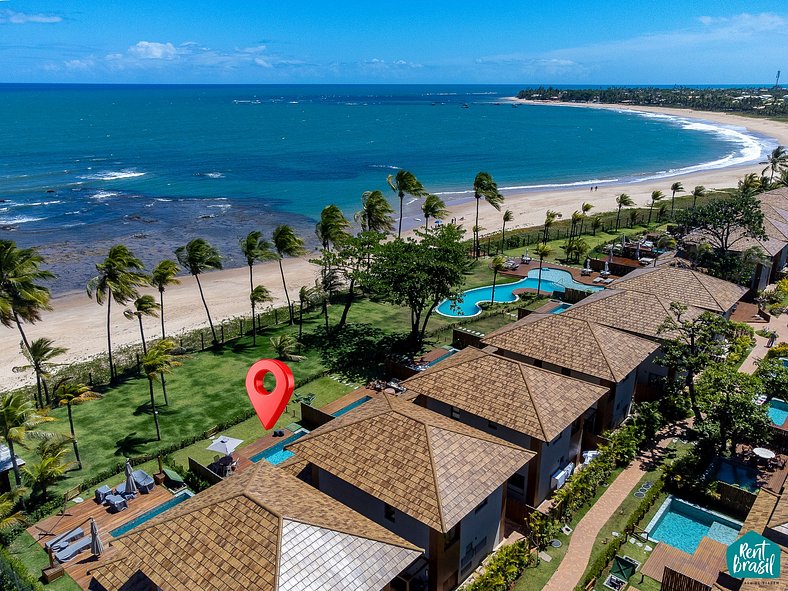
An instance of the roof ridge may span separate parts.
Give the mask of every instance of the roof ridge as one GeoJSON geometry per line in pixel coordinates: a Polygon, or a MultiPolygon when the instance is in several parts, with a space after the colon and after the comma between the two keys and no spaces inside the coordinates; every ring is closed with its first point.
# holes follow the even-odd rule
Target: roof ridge
{"type": "MultiPolygon", "coordinates": [[[[275,546],[275,562],[274,584],[273,583],[274,591],[278,591],[280,585],[281,563],[283,536],[283,527],[284,517],[275,514],[277,518],[277,530],[278,528],[277,542],[275,546]]],[[[253,502],[255,501],[250,498],[253,502]]]]}
{"type": "Polygon", "coordinates": [[[526,377],[523,371],[523,364],[518,364],[518,368],[522,377],[530,400],[539,425],[540,429],[542,433],[543,437],[547,438],[546,430],[544,424],[542,420],[540,411],[532,393],[530,386],[526,377]]]}
{"type": "Polygon", "coordinates": [[[619,380],[616,372],[611,365],[607,358],[605,350],[595,332],[595,324],[588,320],[585,320],[589,327],[591,335],[594,340],[599,348],[602,357],[605,363],[609,370],[614,382],[618,382],[619,380]]]}
{"type": "Polygon", "coordinates": [[[693,275],[702,287],[723,312],[725,312],[725,308],[723,304],[718,300],[713,291],[709,289],[704,280],[700,277],[701,275],[705,278],[706,277],[711,277],[694,270],[690,270],[693,275]]]}
{"type": "Polygon", "coordinates": [[[431,471],[435,494],[442,530],[446,531],[446,519],[444,514],[442,498],[441,498],[437,476],[437,468],[434,456],[434,451],[431,440],[429,429],[428,430],[429,425],[422,423],[424,428],[428,451],[429,458],[431,467],[431,471]]]}

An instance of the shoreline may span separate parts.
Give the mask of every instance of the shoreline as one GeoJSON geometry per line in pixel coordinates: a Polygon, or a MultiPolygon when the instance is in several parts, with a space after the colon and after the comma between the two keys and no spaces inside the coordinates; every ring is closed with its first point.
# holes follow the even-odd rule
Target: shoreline
{"type": "MultiPolygon", "coordinates": [[[[576,186],[506,192],[502,211],[512,209],[515,220],[507,225],[508,230],[540,225],[548,209],[556,210],[567,217],[584,202],[593,203],[595,212],[615,210],[615,196],[627,192],[639,206],[647,205],[652,190],[661,189],[670,197],[669,184],[680,181],[690,192],[695,185],[704,185],[707,189],[734,187],[744,174],[761,171],[763,164],[752,163],[685,173],[662,178],[603,184],[596,191],[588,190],[592,183],[576,186]]],[[[78,361],[104,352],[106,347],[105,310],[79,290],[52,295],[53,311],[43,313],[41,322],[24,327],[30,339],[46,336],[70,351],[60,359],[65,363],[78,361]]],[[[750,118],[738,115],[674,108],[544,102],[510,99],[525,104],[534,104],[648,112],[701,120],[743,128],[756,135],[774,139],[781,145],[788,145],[788,123],[750,118]]],[[[202,275],[201,280],[214,322],[249,313],[248,292],[248,266],[217,271],[202,275]]],[[[179,278],[182,284],[169,287],[165,292],[165,310],[168,334],[172,335],[208,325],[205,312],[200,303],[195,279],[188,275],[179,278]]],[[[19,348],[19,332],[15,329],[5,329],[0,334],[0,357],[9,361],[0,368],[0,378],[6,390],[32,382],[32,372],[12,373],[12,366],[26,364],[19,348]]],[[[307,261],[311,253],[301,258],[284,260],[283,264],[291,300],[296,299],[300,286],[313,286],[319,269],[307,261]]],[[[255,284],[264,284],[270,291],[276,307],[286,303],[278,263],[268,262],[255,265],[255,284]]],[[[138,325],[122,316],[124,307],[116,305],[112,308],[113,346],[118,347],[139,342],[138,325]]],[[[469,234],[475,218],[475,201],[470,194],[467,200],[455,201],[447,200],[448,219],[456,218],[469,234]]],[[[483,234],[498,231],[501,225],[501,213],[481,202],[479,210],[479,223],[483,234]]],[[[412,235],[421,210],[406,207],[403,219],[404,235],[412,235]]],[[[146,318],[143,322],[150,338],[160,335],[159,318],[146,318]]],[[[154,295],[158,302],[158,293],[151,287],[140,293],[154,295]]]]}

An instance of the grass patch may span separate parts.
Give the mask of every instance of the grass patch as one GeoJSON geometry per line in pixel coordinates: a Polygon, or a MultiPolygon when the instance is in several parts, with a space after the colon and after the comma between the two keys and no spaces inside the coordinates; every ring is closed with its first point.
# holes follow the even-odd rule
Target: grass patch
{"type": "MultiPolygon", "coordinates": [[[[24,531],[14,539],[9,548],[9,552],[23,563],[29,572],[35,577],[40,575],[41,571],[49,566],[49,560],[45,551],[35,540],[30,534],[24,531]]],[[[66,575],[50,584],[44,587],[50,591],[81,591],[81,589],[70,576],[66,575]]]]}

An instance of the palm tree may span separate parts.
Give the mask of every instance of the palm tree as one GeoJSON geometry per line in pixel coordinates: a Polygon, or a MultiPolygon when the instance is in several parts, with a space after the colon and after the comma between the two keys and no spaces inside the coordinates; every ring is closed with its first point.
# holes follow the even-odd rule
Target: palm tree
{"type": "Polygon", "coordinates": [[[47,405],[51,402],[45,379],[50,377],[50,368],[61,364],[54,363],[52,359],[67,352],[67,348],[53,346],[53,340],[46,338],[40,338],[31,342],[29,347],[25,346],[24,342],[20,343],[21,350],[29,365],[11,368],[15,372],[21,372],[31,369],[35,372],[38,401],[40,408],[44,408],[44,397],[42,397],[42,386],[47,405]]]}
{"type": "Polygon", "coordinates": [[[53,392],[54,396],[61,406],[66,404],[73,448],[78,468],[80,471],[82,467],[74,426],[72,412],[72,406],[93,400],[101,399],[101,395],[93,391],[88,385],[74,383],[64,380],[53,392]]]}
{"type": "Polygon", "coordinates": [[[128,309],[124,311],[124,316],[128,319],[132,320],[137,319],[139,323],[140,334],[143,350],[143,354],[147,353],[147,346],[145,338],[142,320],[143,316],[154,317],[158,317],[160,306],[151,295],[144,295],[137,298],[134,302],[134,309],[128,309]]]}
{"type": "Polygon", "coordinates": [[[302,336],[303,320],[303,313],[305,305],[310,307],[315,298],[315,287],[309,288],[305,286],[302,286],[299,291],[299,334],[298,339],[300,340],[302,336]]]}
{"type": "Polygon", "coordinates": [[[17,463],[14,449],[15,445],[25,446],[26,440],[32,438],[40,439],[49,438],[51,434],[43,432],[34,432],[33,429],[42,423],[54,421],[56,419],[44,415],[34,408],[33,403],[19,390],[0,395],[0,436],[5,442],[9,449],[16,486],[21,486],[22,482],[19,467],[17,463]]]}
{"type": "Polygon", "coordinates": [[[175,342],[168,339],[164,339],[153,345],[143,358],[142,363],[143,369],[148,379],[151,405],[157,436],[157,440],[161,440],[161,435],[158,417],[158,413],[155,403],[153,383],[156,381],[159,375],[170,373],[174,367],[180,366],[181,363],[171,351],[177,347],[175,342]]]}
{"type": "Polygon", "coordinates": [[[51,279],[55,277],[54,273],[39,268],[44,261],[35,249],[19,249],[14,242],[7,240],[0,240],[0,324],[7,327],[16,324],[26,349],[30,349],[27,337],[22,327],[22,322],[34,323],[40,320],[42,311],[52,309],[49,305],[50,295],[49,289],[39,284],[40,281],[51,279]]]}
{"type": "Polygon", "coordinates": [[[398,195],[400,202],[400,214],[398,228],[398,239],[401,235],[403,213],[403,204],[404,196],[407,194],[417,198],[422,197],[426,197],[428,193],[413,173],[405,170],[399,170],[396,175],[388,175],[387,182],[391,189],[398,195]]]}
{"type": "Polygon", "coordinates": [[[652,216],[652,211],[655,204],[657,202],[665,197],[664,193],[660,190],[656,190],[651,193],[651,200],[647,225],[648,226],[650,225],[652,216]]]}
{"type": "Polygon", "coordinates": [[[0,493],[0,531],[4,531],[10,529],[26,524],[26,520],[22,512],[15,510],[18,502],[13,492],[9,493],[0,493]]]}
{"type": "Polygon", "coordinates": [[[505,264],[506,260],[504,256],[498,255],[491,260],[490,264],[490,268],[493,272],[493,280],[490,303],[494,305],[494,297],[497,277],[498,273],[502,272],[505,268],[505,264]]]}
{"type": "Polygon", "coordinates": [[[387,234],[393,231],[393,222],[391,216],[394,212],[393,209],[385,198],[382,192],[378,190],[367,191],[362,194],[362,209],[354,216],[356,221],[359,222],[363,231],[369,231],[387,234]]]}
{"type": "Polygon", "coordinates": [[[221,257],[217,249],[205,240],[201,238],[197,238],[190,241],[184,246],[178,247],[175,251],[176,256],[180,264],[184,266],[195,277],[198,287],[201,299],[207,315],[212,334],[213,344],[216,345],[218,341],[201,285],[199,275],[206,271],[222,269],[221,257]]]}
{"type": "Polygon", "coordinates": [[[756,173],[749,173],[742,178],[738,183],[738,190],[741,195],[752,195],[758,192],[762,188],[762,184],[761,180],[756,173]]]}
{"type": "Polygon", "coordinates": [[[673,218],[675,206],[675,194],[678,192],[684,192],[685,190],[681,182],[674,182],[670,188],[672,192],[671,203],[671,219],[673,218]]]}
{"type": "Polygon", "coordinates": [[[590,203],[584,202],[581,206],[581,213],[580,228],[579,235],[582,235],[583,231],[584,222],[588,216],[588,212],[595,206],[590,203]]]}
{"type": "Polygon", "coordinates": [[[505,228],[507,223],[513,221],[514,215],[511,210],[505,210],[505,211],[502,217],[502,225],[501,248],[501,252],[503,252],[505,248],[505,228]]]}
{"type": "Polygon", "coordinates": [[[548,210],[545,217],[543,235],[543,244],[547,244],[549,235],[549,230],[556,220],[557,219],[562,217],[562,214],[556,211],[548,210]]]}
{"type": "Polygon", "coordinates": [[[443,200],[439,197],[435,195],[429,194],[426,198],[422,205],[422,211],[425,218],[425,230],[429,229],[428,221],[431,217],[436,220],[440,220],[446,217],[449,213],[443,200]]]}
{"type": "MultiPolygon", "coordinates": [[[[482,198],[499,211],[504,200],[504,198],[498,190],[497,184],[489,173],[483,172],[479,172],[476,176],[473,183],[474,195],[476,202],[476,211],[475,226],[478,230],[479,224],[479,204],[482,198]]],[[[479,234],[477,230],[475,234],[474,254],[477,259],[480,253],[479,234]]]]}
{"type": "Polygon", "coordinates": [[[36,453],[40,458],[38,462],[28,463],[23,467],[22,471],[30,482],[34,497],[39,494],[42,501],[47,499],[47,489],[62,479],[67,471],[71,469],[74,463],[64,461],[66,453],[66,446],[70,440],[67,436],[59,435],[40,441],[36,448],[36,453]]]}
{"type": "Polygon", "coordinates": [[[770,171],[769,180],[769,185],[771,185],[775,174],[777,172],[788,165],[788,154],[785,147],[780,145],[773,149],[767,159],[767,166],[763,169],[762,174],[765,174],[768,169],[770,171]]]}
{"type": "Polygon", "coordinates": [[[591,223],[592,235],[594,236],[596,235],[596,231],[600,229],[602,225],[602,218],[598,215],[596,215],[591,218],[591,223]]]}
{"type": "Polygon", "coordinates": [[[633,209],[629,211],[629,226],[630,228],[634,226],[637,222],[638,216],[638,209],[633,209]]]}
{"type": "Polygon", "coordinates": [[[693,190],[691,194],[693,198],[693,202],[692,207],[695,208],[696,206],[697,199],[706,196],[706,190],[704,186],[698,184],[693,190]]]}
{"type": "Polygon", "coordinates": [[[252,309],[253,327],[253,346],[256,345],[256,338],[255,311],[256,305],[265,302],[269,302],[273,300],[268,290],[263,285],[257,285],[250,293],[250,300],[252,309]]]}
{"type": "Polygon", "coordinates": [[[161,313],[160,320],[161,318],[162,339],[166,337],[165,332],[164,303],[163,299],[165,288],[169,285],[176,285],[181,283],[176,277],[180,269],[174,261],[167,259],[160,262],[153,270],[151,278],[151,285],[158,289],[160,300],[159,304],[161,313]]]}
{"type": "Polygon", "coordinates": [[[342,242],[348,235],[347,231],[350,226],[350,222],[346,218],[338,206],[332,204],[327,206],[322,210],[320,220],[316,223],[315,233],[324,250],[330,251],[331,246],[342,242]]]}
{"type": "Polygon", "coordinates": [[[616,197],[616,203],[618,207],[616,221],[616,231],[618,231],[620,219],[621,211],[623,207],[630,207],[635,204],[632,198],[627,194],[623,193],[616,197]]]}
{"type": "Polygon", "coordinates": [[[276,227],[273,232],[273,245],[277,254],[281,274],[288,307],[290,324],[294,323],[293,312],[283,269],[282,260],[285,256],[295,257],[303,255],[305,252],[303,239],[297,236],[295,232],[291,226],[282,224],[276,227]]]}
{"type": "Polygon", "coordinates": [[[295,354],[300,344],[294,336],[286,334],[270,337],[270,343],[276,354],[276,358],[281,360],[297,362],[306,358],[295,354]]]}
{"type": "Polygon", "coordinates": [[[536,246],[535,252],[539,257],[539,269],[537,289],[537,298],[540,295],[543,260],[551,255],[553,251],[552,247],[544,243],[543,243],[536,246]]]}
{"type": "Polygon", "coordinates": [[[259,231],[251,231],[245,238],[240,240],[240,247],[249,268],[250,290],[250,299],[252,310],[252,324],[253,344],[256,344],[256,333],[257,329],[256,324],[255,306],[256,302],[261,301],[252,296],[255,289],[253,278],[253,267],[256,261],[271,260],[277,258],[270,243],[262,238],[262,233],[259,231]]]}
{"type": "Polygon", "coordinates": [[[121,305],[138,297],[137,287],[149,284],[149,279],[143,272],[144,266],[141,260],[134,256],[132,252],[124,245],[116,245],[111,248],[106,259],[102,262],[95,265],[99,274],[89,281],[86,288],[88,296],[92,298],[95,292],[96,302],[101,306],[106,299],[107,305],[107,332],[108,358],[110,370],[110,379],[114,382],[116,375],[112,357],[111,334],[111,306],[112,300],[121,305]]]}

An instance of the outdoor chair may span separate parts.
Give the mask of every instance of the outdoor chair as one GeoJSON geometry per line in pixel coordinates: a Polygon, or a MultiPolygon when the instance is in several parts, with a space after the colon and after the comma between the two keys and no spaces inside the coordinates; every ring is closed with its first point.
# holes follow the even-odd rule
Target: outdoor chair
{"type": "Polygon", "coordinates": [[[119,512],[128,508],[128,504],[126,499],[122,496],[118,495],[108,495],[104,501],[109,505],[110,512],[119,512]]]}
{"type": "Polygon", "coordinates": [[[90,548],[91,542],[91,536],[87,536],[79,539],[79,540],[69,543],[62,549],[55,554],[55,558],[61,563],[67,562],[73,558],[79,553],[90,548]]]}
{"type": "Polygon", "coordinates": [[[115,495],[121,497],[125,499],[131,499],[135,498],[137,493],[133,491],[126,491],[126,484],[125,482],[116,486],[115,491],[115,495]]]}
{"type": "Polygon", "coordinates": [[[45,546],[47,549],[52,548],[54,551],[59,545],[68,543],[81,538],[85,535],[81,527],[77,527],[46,542],[45,546]]]}
{"type": "Polygon", "coordinates": [[[153,477],[149,475],[143,470],[137,470],[132,473],[132,477],[140,492],[144,494],[148,494],[153,488],[155,484],[153,477]]]}
{"type": "Polygon", "coordinates": [[[592,269],[588,268],[584,268],[582,269],[581,270],[581,276],[590,276],[592,272],[592,269]]]}
{"type": "Polygon", "coordinates": [[[109,486],[104,485],[95,490],[95,499],[98,504],[103,504],[105,499],[107,495],[111,494],[112,491],[109,486]]]}

